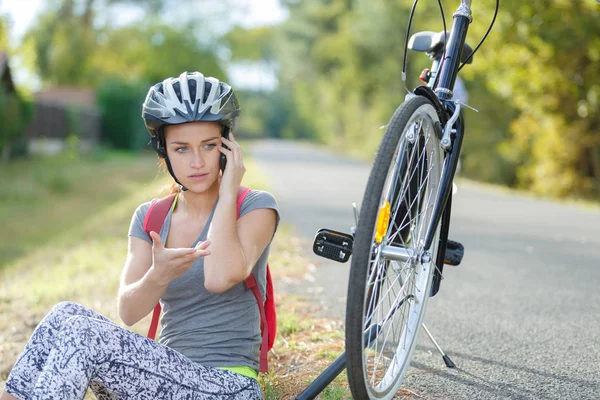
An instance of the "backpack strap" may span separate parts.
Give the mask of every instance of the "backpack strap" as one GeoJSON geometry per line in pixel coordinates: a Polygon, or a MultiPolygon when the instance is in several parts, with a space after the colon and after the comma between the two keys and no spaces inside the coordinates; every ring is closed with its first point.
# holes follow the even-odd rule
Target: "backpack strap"
{"type": "Polygon", "coordinates": [[[244,200],[251,190],[252,189],[240,186],[238,190],[237,198],[236,213],[236,219],[239,219],[240,215],[241,207],[244,200]]]}
{"type": "MultiPolygon", "coordinates": [[[[244,282],[246,287],[251,290],[256,300],[260,315],[261,323],[261,334],[262,338],[260,350],[259,363],[259,372],[268,372],[268,356],[267,356],[269,349],[269,328],[263,298],[253,273],[251,272],[244,282]]],[[[241,206],[245,198],[250,191],[249,188],[240,187],[238,192],[237,207],[237,219],[240,215],[241,206]]],[[[270,282],[270,272],[267,264],[267,282],[270,282]]]]}
{"type": "Polygon", "coordinates": [[[268,346],[268,326],[264,304],[260,290],[252,272],[245,281],[245,285],[252,291],[258,305],[261,321],[261,334],[262,338],[260,350],[259,363],[259,372],[268,372],[268,358],[267,356],[269,347],[268,346]]]}
{"type": "Polygon", "coordinates": [[[174,202],[176,195],[174,194],[159,200],[151,205],[146,215],[144,220],[143,229],[148,235],[152,230],[159,234],[165,219],[174,202]]]}
{"type": "Polygon", "coordinates": [[[264,303],[267,325],[268,323],[268,349],[270,350],[274,344],[277,331],[277,319],[274,298],[274,287],[273,282],[271,276],[269,264],[267,262],[266,269],[266,299],[264,303]]]}
{"type": "MultiPolygon", "coordinates": [[[[149,209],[145,217],[143,228],[150,238],[153,242],[149,232],[153,231],[159,234],[163,224],[168,214],[176,199],[176,195],[174,194],[162,199],[152,204],[149,209]]],[[[161,309],[160,303],[157,303],[154,309],[150,326],[147,335],[150,339],[154,340],[158,325],[161,309]]]]}

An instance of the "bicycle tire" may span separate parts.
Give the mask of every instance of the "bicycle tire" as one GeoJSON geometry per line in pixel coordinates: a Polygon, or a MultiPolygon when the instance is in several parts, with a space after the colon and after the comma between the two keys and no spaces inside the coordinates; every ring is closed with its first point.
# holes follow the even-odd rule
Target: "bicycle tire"
{"type": "Polygon", "coordinates": [[[364,194],[355,237],[348,289],[346,316],[346,339],[347,373],[350,388],[354,399],[391,399],[402,382],[411,359],[422,321],[430,291],[437,253],[439,225],[425,263],[421,261],[423,251],[417,247],[424,237],[439,188],[443,162],[443,152],[440,145],[440,130],[435,127],[439,120],[433,102],[422,96],[414,96],[400,105],[390,120],[376,156],[364,194]],[[411,248],[413,256],[408,262],[393,261],[385,258],[381,251],[383,246],[411,248]],[[390,332],[396,334],[393,324],[401,307],[404,322],[399,337],[387,342],[390,332]],[[375,325],[377,336],[372,342],[366,343],[364,332],[375,325]],[[371,354],[378,352],[378,344],[382,337],[381,352],[370,368],[371,354]],[[377,314],[386,315],[381,325],[376,324],[377,314]],[[400,282],[400,291],[396,294],[392,289],[395,282],[400,282]],[[387,280],[391,282],[390,289],[383,293],[387,280]],[[407,136],[409,129],[415,139],[411,141],[407,136]],[[382,222],[387,214],[390,222],[386,225],[382,222]],[[424,210],[421,200],[428,200],[424,210]],[[380,372],[378,366],[381,359],[383,368],[380,372]],[[384,301],[389,301],[387,313],[385,307],[384,301]],[[398,178],[402,178],[402,185],[397,185],[398,178]],[[407,277],[402,278],[403,270],[407,277]],[[395,345],[394,352],[389,349],[395,345]],[[408,225],[404,222],[408,216],[408,225]]]}

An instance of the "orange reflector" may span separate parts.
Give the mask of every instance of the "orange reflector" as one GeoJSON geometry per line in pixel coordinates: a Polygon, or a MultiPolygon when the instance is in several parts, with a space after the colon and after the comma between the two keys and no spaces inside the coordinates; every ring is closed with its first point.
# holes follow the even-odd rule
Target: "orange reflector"
{"type": "Polygon", "coordinates": [[[384,205],[379,209],[377,220],[375,241],[380,244],[387,231],[389,223],[389,219],[391,207],[389,201],[386,201],[384,205]]]}

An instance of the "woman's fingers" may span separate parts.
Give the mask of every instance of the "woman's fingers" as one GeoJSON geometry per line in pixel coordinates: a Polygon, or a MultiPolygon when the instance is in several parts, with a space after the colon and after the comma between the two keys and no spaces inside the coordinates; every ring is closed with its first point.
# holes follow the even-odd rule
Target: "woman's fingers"
{"type": "Polygon", "coordinates": [[[201,257],[206,256],[210,254],[210,250],[207,250],[211,242],[207,240],[208,241],[199,242],[196,246],[192,248],[178,249],[172,249],[174,252],[174,258],[178,258],[178,262],[186,263],[194,260],[201,257]]]}
{"type": "Polygon", "coordinates": [[[232,164],[234,161],[233,154],[232,156],[232,151],[224,146],[220,146],[222,147],[219,147],[219,151],[226,156],[227,161],[228,165],[232,165],[232,164]]]}
{"type": "Polygon", "coordinates": [[[209,240],[205,240],[207,241],[199,242],[195,247],[196,249],[200,249],[202,250],[206,249],[210,245],[210,241],[209,240]]]}
{"type": "Polygon", "coordinates": [[[243,161],[241,148],[237,142],[235,142],[235,137],[234,139],[233,134],[232,132],[228,135],[230,135],[229,139],[228,139],[224,137],[221,138],[223,144],[230,148],[230,152],[236,164],[242,164],[242,159],[243,161]]]}
{"type": "Polygon", "coordinates": [[[173,260],[193,256],[193,258],[196,258],[196,253],[199,251],[203,252],[202,254],[206,253],[207,249],[210,244],[211,243],[208,241],[198,243],[195,247],[191,248],[162,248],[164,256],[168,259],[173,260]]]}
{"type": "Polygon", "coordinates": [[[181,274],[182,273],[188,270],[196,259],[210,255],[210,250],[195,250],[193,254],[187,255],[172,261],[173,269],[182,269],[181,274]]]}
{"type": "Polygon", "coordinates": [[[193,255],[194,259],[195,259],[206,256],[211,254],[209,249],[208,248],[210,244],[209,240],[201,242],[199,242],[195,247],[196,253],[193,255]]]}
{"type": "Polygon", "coordinates": [[[173,259],[185,257],[194,255],[196,250],[194,249],[196,248],[184,248],[182,249],[169,249],[171,258],[173,259]]]}
{"type": "Polygon", "coordinates": [[[192,256],[194,260],[198,258],[207,256],[211,254],[210,250],[196,250],[196,251],[192,256]]]}

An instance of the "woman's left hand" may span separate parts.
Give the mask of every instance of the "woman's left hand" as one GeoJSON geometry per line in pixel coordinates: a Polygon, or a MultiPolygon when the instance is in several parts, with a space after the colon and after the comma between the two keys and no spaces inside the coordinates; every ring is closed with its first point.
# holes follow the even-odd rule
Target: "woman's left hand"
{"type": "Polygon", "coordinates": [[[246,170],[243,162],[243,158],[241,148],[237,142],[236,142],[232,132],[229,132],[229,139],[221,137],[222,144],[227,146],[228,149],[222,146],[218,149],[227,157],[227,161],[220,184],[219,193],[219,197],[232,196],[237,199],[237,192],[246,170]]]}

